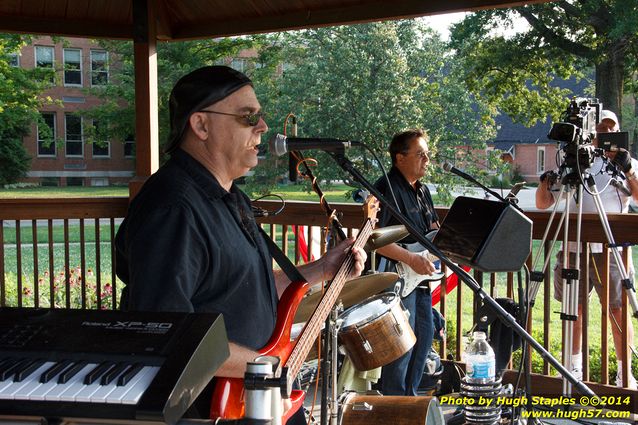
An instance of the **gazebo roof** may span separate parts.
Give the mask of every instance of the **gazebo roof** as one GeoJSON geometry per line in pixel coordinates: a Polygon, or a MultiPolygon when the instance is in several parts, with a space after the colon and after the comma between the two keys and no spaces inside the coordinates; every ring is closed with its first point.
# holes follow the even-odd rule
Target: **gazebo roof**
{"type": "Polygon", "coordinates": [[[0,4],[0,32],[10,32],[100,38],[133,39],[135,34],[134,16],[147,13],[147,7],[153,8],[156,14],[157,40],[179,40],[216,37],[274,31],[412,17],[459,11],[468,11],[489,8],[515,6],[530,3],[542,2],[544,0],[521,1],[499,0],[335,0],[3,0],[0,4]]]}

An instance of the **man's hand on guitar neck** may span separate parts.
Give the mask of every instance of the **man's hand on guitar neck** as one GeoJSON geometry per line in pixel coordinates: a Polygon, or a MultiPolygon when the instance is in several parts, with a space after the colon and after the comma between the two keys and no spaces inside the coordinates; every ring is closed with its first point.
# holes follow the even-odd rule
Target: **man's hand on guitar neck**
{"type": "Polygon", "coordinates": [[[348,278],[353,278],[359,276],[364,269],[365,263],[367,259],[367,255],[363,248],[353,248],[354,238],[353,236],[342,241],[333,248],[329,249],[323,257],[317,262],[323,262],[323,280],[331,280],[339,269],[346,256],[352,253],[354,261],[354,265],[348,278]]]}

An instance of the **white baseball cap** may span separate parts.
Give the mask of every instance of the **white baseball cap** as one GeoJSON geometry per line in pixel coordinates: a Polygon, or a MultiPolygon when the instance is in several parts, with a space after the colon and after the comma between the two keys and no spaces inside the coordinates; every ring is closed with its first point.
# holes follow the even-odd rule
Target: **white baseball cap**
{"type": "Polygon", "coordinates": [[[600,117],[600,121],[607,119],[612,120],[617,126],[619,125],[619,121],[616,115],[613,111],[609,110],[602,110],[600,117]]]}

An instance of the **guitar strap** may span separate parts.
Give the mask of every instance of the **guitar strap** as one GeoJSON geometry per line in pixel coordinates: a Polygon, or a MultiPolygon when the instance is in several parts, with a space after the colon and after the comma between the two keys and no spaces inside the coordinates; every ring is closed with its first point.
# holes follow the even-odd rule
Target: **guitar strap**
{"type": "Polygon", "coordinates": [[[300,281],[307,281],[288,257],[283,252],[279,247],[263,229],[259,226],[257,226],[262,235],[266,241],[270,253],[274,259],[284,272],[291,282],[300,281]]]}

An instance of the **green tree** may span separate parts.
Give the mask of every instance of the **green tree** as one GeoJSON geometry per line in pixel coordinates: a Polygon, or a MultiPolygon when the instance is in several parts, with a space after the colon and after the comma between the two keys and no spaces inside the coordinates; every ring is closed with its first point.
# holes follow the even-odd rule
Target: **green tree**
{"type": "Polygon", "coordinates": [[[0,34],[0,83],[3,87],[0,91],[0,185],[4,185],[14,183],[25,176],[30,166],[30,159],[22,142],[22,138],[30,133],[33,122],[45,126],[38,109],[44,104],[51,102],[50,98],[40,95],[49,86],[54,70],[37,69],[26,69],[16,66],[12,62],[21,50],[32,38],[27,36],[0,34]]]}
{"type": "MultiPolygon", "coordinates": [[[[479,148],[494,134],[490,111],[475,101],[459,78],[458,65],[439,36],[427,28],[418,19],[326,28],[286,33],[278,41],[279,53],[284,65],[282,74],[260,99],[271,116],[269,123],[274,132],[281,132],[284,117],[291,111],[299,118],[299,136],[327,137],[362,141],[381,157],[385,167],[389,166],[388,144],[393,134],[408,128],[418,127],[427,129],[438,156],[451,159],[458,155],[457,147],[463,145],[479,148]]],[[[351,148],[347,154],[365,173],[370,179],[376,179],[381,173],[369,153],[351,148]]],[[[321,179],[345,178],[332,159],[321,153],[316,153],[319,164],[313,172],[321,179]]],[[[275,167],[280,172],[269,174],[268,167],[259,167],[256,171],[258,179],[266,175],[283,175],[287,160],[272,161],[271,168],[275,167]]],[[[437,173],[429,177],[429,181],[439,183],[451,181],[449,177],[437,173]]]]}
{"type": "Polygon", "coordinates": [[[638,45],[638,10],[635,6],[635,0],[591,0],[569,1],[564,0],[509,9],[487,10],[469,15],[452,29],[452,44],[465,64],[465,80],[472,91],[519,122],[529,125],[550,115],[556,120],[567,105],[567,97],[585,93],[571,93],[552,84],[555,78],[583,77],[595,70],[594,90],[586,95],[598,97],[604,106],[621,114],[624,85],[632,76],[631,63],[635,64],[638,45]],[[521,17],[529,24],[527,29],[512,36],[504,36],[498,29],[512,29],[521,17]]]}

